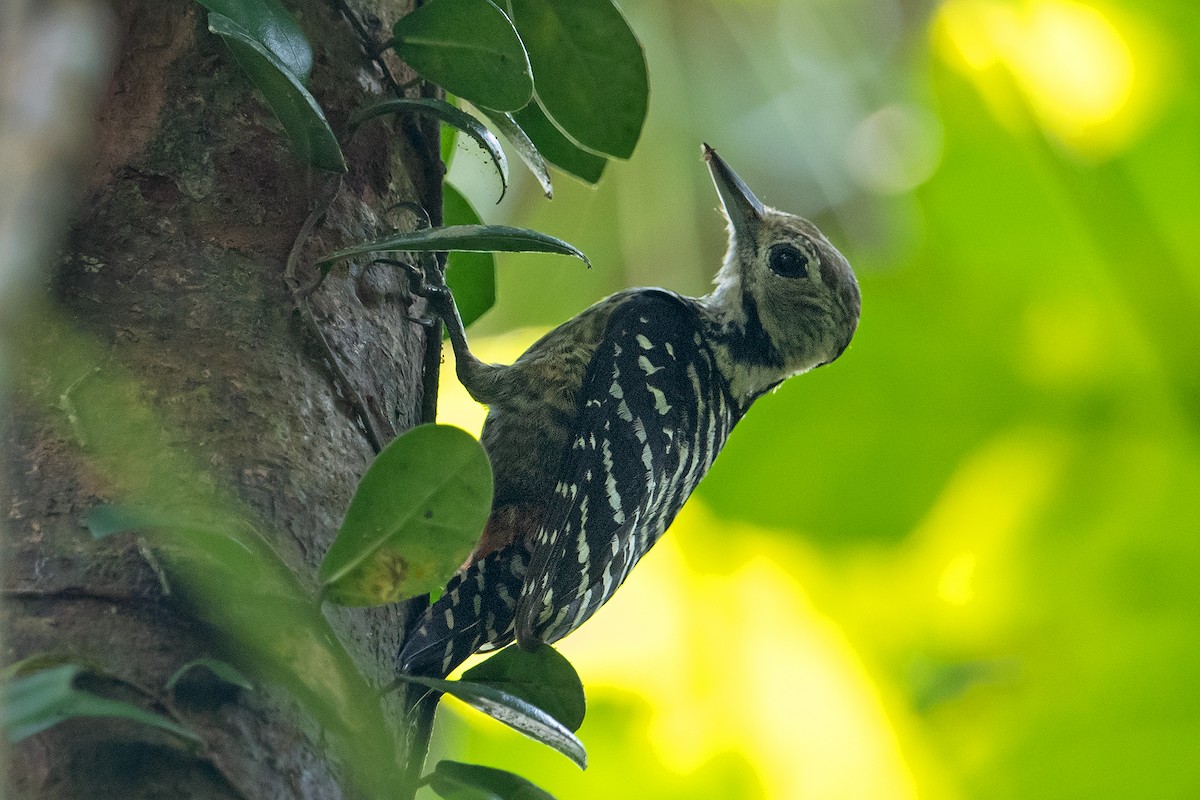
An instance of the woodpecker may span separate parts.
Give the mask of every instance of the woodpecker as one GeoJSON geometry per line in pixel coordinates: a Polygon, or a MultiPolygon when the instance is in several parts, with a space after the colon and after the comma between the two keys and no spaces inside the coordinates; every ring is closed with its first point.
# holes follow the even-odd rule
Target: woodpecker
{"type": "Polygon", "coordinates": [[[857,327],[861,295],[850,264],[810,221],[765,206],[708,144],[702,148],[728,224],[729,246],[711,293],[695,299],[657,288],[630,289],[608,297],[546,334],[509,366],[482,363],[471,353],[453,298],[444,287],[426,287],[431,306],[446,322],[460,380],[476,400],[490,407],[481,438],[494,469],[494,506],[479,544],[442,595],[420,617],[398,655],[399,668],[410,674],[443,677],[470,655],[516,642],[525,649],[556,641],[577,628],[614,594],[637,562],[661,536],[712,463],[732,429],[755,400],[788,378],[831,362],[844,353],[857,327]]]}

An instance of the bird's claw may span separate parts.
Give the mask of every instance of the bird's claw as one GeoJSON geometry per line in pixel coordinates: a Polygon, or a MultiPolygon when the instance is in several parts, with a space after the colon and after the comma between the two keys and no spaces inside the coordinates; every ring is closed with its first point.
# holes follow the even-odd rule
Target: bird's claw
{"type": "MultiPolygon", "coordinates": [[[[391,259],[375,259],[373,263],[384,264],[401,268],[407,277],[408,292],[411,297],[419,297],[426,300],[428,310],[440,318],[445,319],[454,314],[454,299],[440,271],[435,270],[434,275],[437,282],[430,282],[425,269],[406,261],[391,259]]],[[[430,317],[416,317],[409,316],[408,320],[426,327],[432,326],[436,320],[430,317]]]]}
{"type": "Polygon", "coordinates": [[[453,305],[453,298],[449,288],[443,285],[421,282],[416,282],[410,288],[410,292],[415,296],[425,299],[429,308],[439,314],[448,313],[453,305]]]}
{"type": "Polygon", "coordinates": [[[453,302],[452,296],[440,272],[435,270],[436,282],[430,282],[427,278],[426,270],[409,262],[392,259],[376,259],[371,263],[385,264],[401,268],[407,277],[409,293],[413,296],[424,298],[440,313],[448,311],[453,302]]]}
{"type": "Polygon", "coordinates": [[[426,298],[430,308],[441,316],[447,315],[451,310],[453,306],[453,297],[449,289],[444,285],[426,284],[422,287],[424,294],[421,295],[426,298]]]}
{"type": "Polygon", "coordinates": [[[373,264],[384,264],[402,269],[407,279],[409,293],[414,296],[427,297],[425,270],[407,261],[393,259],[379,258],[373,260],[373,264]]]}
{"type": "Polygon", "coordinates": [[[423,316],[412,316],[406,315],[406,319],[411,322],[426,328],[431,328],[437,321],[437,319],[433,317],[423,316]]]}

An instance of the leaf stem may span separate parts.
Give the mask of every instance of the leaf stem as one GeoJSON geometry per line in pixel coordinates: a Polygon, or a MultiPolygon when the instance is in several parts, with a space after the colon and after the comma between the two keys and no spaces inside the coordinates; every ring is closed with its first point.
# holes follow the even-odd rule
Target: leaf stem
{"type": "MultiPolygon", "coordinates": [[[[408,741],[406,756],[405,773],[401,794],[401,800],[413,800],[418,789],[427,784],[428,776],[421,777],[429,750],[436,710],[441,695],[437,693],[424,693],[413,705],[416,719],[411,729],[412,734],[408,741]]],[[[409,686],[405,692],[413,691],[419,687],[409,686]]]]}

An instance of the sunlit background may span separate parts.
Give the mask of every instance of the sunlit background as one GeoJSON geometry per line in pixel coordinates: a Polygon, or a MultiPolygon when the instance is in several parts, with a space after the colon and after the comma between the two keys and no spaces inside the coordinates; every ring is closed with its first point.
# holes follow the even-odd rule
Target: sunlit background
{"type": "MultiPolygon", "coordinates": [[[[1200,4],[1193,0],[1027,0],[627,0],[621,5],[645,45],[651,76],[651,114],[633,160],[612,164],[597,190],[559,176],[552,203],[526,183],[495,207],[496,184],[478,155],[462,144],[451,176],[489,222],[511,222],[552,232],[585,249],[596,268],[548,256],[502,257],[498,305],[470,331],[481,356],[508,362],[544,331],[614,290],[640,284],[703,294],[723,251],[723,229],[698,143],[710,141],[767,203],[815,219],[855,264],[865,296],[862,323],[851,349],[836,364],[786,384],[754,407],[670,532],[594,620],[562,643],[588,687],[588,771],[468,711],[444,715],[439,742],[452,757],[518,770],[562,798],[794,798],[808,800],[950,798],[1200,798],[1200,148],[1200,4]]],[[[446,373],[441,419],[477,431],[483,415],[446,373]]]]}

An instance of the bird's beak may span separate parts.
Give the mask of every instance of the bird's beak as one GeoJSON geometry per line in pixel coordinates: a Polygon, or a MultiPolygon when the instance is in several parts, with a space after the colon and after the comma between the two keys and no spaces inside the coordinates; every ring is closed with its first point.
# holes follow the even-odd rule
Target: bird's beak
{"type": "Polygon", "coordinates": [[[754,229],[764,216],[764,207],[744,182],[708,144],[702,144],[702,150],[726,214],[731,224],[735,239],[742,242],[754,242],[754,229]]]}

